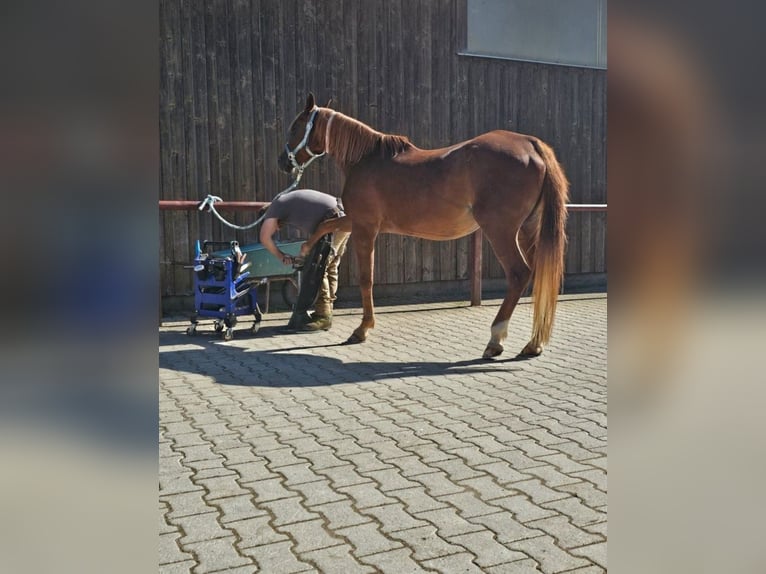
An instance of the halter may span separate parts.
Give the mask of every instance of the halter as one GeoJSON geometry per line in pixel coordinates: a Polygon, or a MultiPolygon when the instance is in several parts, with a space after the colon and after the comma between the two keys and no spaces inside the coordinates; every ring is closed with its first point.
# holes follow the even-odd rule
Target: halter
{"type": "Polygon", "coordinates": [[[314,124],[315,118],[320,108],[315,106],[306,125],[304,137],[296,146],[292,151],[287,142],[285,145],[287,156],[294,170],[298,170],[298,180],[306,167],[314,160],[325,155],[326,150],[319,154],[316,154],[310,150],[308,143],[314,124]],[[299,164],[296,158],[297,153],[304,149],[310,157],[304,164],[299,164]]]}

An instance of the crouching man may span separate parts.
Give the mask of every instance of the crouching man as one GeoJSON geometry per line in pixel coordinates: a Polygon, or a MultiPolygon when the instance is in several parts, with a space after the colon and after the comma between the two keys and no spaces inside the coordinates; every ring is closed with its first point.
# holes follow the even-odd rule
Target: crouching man
{"type": "MultiPolygon", "coordinates": [[[[260,241],[269,252],[287,265],[295,263],[294,258],[280,250],[273,240],[273,236],[279,228],[285,225],[295,227],[308,236],[312,235],[320,224],[328,220],[345,216],[339,198],[312,189],[301,189],[282,194],[276,197],[266,209],[260,232],[260,241]]],[[[314,307],[314,312],[312,316],[305,310],[297,309],[291,320],[291,326],[301,331],[329,330],[332,325],[333,302],[335,302],[338,282],[338,268],[350,234],[345,231],[336,231],[332,236],[330,250],[314,307]]],[[[299,302],[303,298],[299,295],[299,302]]]]}

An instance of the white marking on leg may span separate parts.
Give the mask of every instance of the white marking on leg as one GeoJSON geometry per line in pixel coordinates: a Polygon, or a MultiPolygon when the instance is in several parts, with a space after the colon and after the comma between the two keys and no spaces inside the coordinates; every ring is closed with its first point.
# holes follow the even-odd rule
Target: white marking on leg
{"type": "Polygon", "coordinates": [[[509,320],[505,320],[491,326],[491,336],[490,343],[501,343],[507,336],[509,320]]]}

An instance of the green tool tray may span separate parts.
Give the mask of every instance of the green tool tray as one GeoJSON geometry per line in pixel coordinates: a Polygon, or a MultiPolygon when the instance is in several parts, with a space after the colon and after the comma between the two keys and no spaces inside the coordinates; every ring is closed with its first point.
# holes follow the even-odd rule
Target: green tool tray
{"type": "MultiPolygon", "coordinates": [[[[247,255],[244,263],[252,263],[247,269],[251,278],[261,278],[291,275],[296,272],[292,265],[285,265],[268,251],[263,244],[257,243],[244,246],[240,246],[240,250],[247,255]]],[[[285,253],[294,256],[298,255],[303,241],[297,241],[295,242],[275,242],[279,249],[285,253]]],[[[231,257],[231,251],[228,249],[213,252],[211,257],[222,258],[231,257]]]]}

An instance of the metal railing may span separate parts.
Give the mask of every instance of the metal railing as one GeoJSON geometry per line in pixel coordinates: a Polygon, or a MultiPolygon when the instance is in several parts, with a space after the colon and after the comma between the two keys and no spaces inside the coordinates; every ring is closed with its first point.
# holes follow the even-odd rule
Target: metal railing
{"type": "MultiPolygon", "coordinates": [[[[471,255],[469,263],[470,301],[472,306],[480,306],[482,299],[482,268],[483,260],[482,247],[483,235],[480,229],[472,234],[471,245],[471,255]]],[[[270,202],[228,201],[215,202],[216,209],[235,211],[258,211],[270,202]]],[[[160,211],[169,210],[191,211],[197,209],[200,204],[200,201],[184,200],[159,200],[159,207],[160,211]]],[[[567,204],[568,212],[607,212],[607,204],[567,204]]]]}

